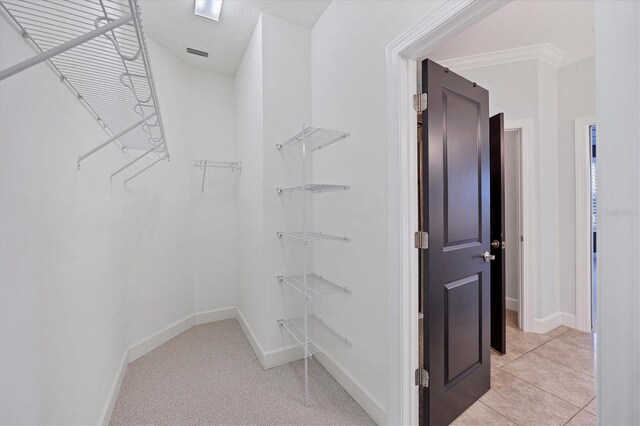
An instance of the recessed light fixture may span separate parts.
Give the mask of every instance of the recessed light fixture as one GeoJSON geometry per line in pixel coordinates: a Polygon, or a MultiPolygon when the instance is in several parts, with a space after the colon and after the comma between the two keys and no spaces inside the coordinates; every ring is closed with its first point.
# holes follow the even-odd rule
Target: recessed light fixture
{"type": "Polygon", "coordinates": [[[221,8],[223,0],[195,0],[195,15],[199,16],[216,21],[218,21],[220,16],[221,8]]]}

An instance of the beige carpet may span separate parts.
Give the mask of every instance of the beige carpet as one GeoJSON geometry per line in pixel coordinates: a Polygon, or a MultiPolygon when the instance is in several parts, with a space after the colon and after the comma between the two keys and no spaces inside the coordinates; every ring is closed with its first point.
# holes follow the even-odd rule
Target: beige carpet
{"type": "Polygon", "coordinates": [[[139,425],[143,424],[188,425],[202,424],[217,425],[257,424],[270,425],[339,425],[374,424],[374,422],[314,358],[309,364],[311,402],[309,407],[304,407],[303,392],[303,360],[267,370],[262,369],[236,319],[231,319],[194,327],[129,365],[111,419],[111,425],[139,425]]]}

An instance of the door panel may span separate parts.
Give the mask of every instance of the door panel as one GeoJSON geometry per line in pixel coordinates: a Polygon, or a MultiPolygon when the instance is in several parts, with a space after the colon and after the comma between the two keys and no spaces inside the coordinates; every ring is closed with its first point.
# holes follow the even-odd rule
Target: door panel
{"type": "Polygon", "coordinates": [[[504,246],[505,236],[504,148],[504,114],[500,113],[490,118],[490,151],[491,211],[491,239],[499,243],[500,247],[492,247],[491,251],[495,258],[491,265],[491,346],[501,354],[506,354],[506,263],[504,246]]]}
{"type": "Polygon", "coordinates": [[[490,358],[489,354],[490,334],[490,267],[483,257],[483,253],[490,250],[489,135],[488,94],[486,90],[427,59],[423,64],[422,86],[428,94],[428,108],[423,113],[422,179],[424,190],[421,194],[424,211],[421,227],[429,233],[429,247],[422,259],[422,279],[424,315],[423,332],[424,345],[423,364],[430,374],[430,385],[421,392],[421,424],[447,425],[484,394],[490,387],[490,358]]]}
{"type": "Polygon", "coordinates": [[[481,361],[480,341],[481,337],[481,300],[480,296],[481,292],[480,278],[477,274],[445,285],[445,312],[446,318],[445,329],[447,333],[445,337],[445,351],[447,355],[445,367],[445,386],[450,387],[470,369],[478,366],[481,361]]]}
{"type": "Polygon", "coordinates": [[[456,94],[444,90],[443,97],[443,112],[444,128],[443,141],[445,153],[444,174],[444,199],[446,200],[444,216],[445,220],[445,247],[450,248],[459,244],[480,241],[480,222],[477,214],[480,201],[478,191],[480,177],[479,147],[469,142],[477,139],[478,127],[479,105],[472,100],[463,98],[456,94]]]}

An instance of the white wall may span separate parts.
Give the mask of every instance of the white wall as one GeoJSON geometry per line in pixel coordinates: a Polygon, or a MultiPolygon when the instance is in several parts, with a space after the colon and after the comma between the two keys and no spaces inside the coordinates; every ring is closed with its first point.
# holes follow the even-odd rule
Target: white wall
{"type": "Polygon", "coordinates": [[[297,149],[278,151],[276,146],[300,131],[303,123],[310,123],[310,30],[263,13],[256,27],[236,77],[236,100],[237,104],[236,127],[240,157],[246,165],[241,178],[238,195],[238,210],[241,216],[242,238],[248,242],[238,249],[239,263],[238,307],[259,344],[258,350],[264,353],[278,351],[294,343],[277,324],[277,319],[294,317],[301,314],[302,300],[299,293],[288,287],[279,285],[275,276],[302,273],[302,247],[299,242],[276,238],[276,231],[300,231],[302,224],[302,194],[276,194],[276,188],[300,184],[302,179],[300,153],[297,149]]]}
{"type": "MultiPolygon", "coordinates": [[[[229,171],[209,173],[207,193],[200,194],[200,171],[193,166],[195,157],[234,160],[234,78],[198,71],[188,66],[150,40],[151,57],[172,161],[158,164],[123,187],[122,181],[153,160],[150,155],[109,184],[109,175],[141,152],[123,153],[113,145],[85,160],[81,171],[76,171],[76,157],[109,138],[45,63],[0,82],[0,185],[0,423],[96,424],[100,419],[110,389],[126,348],[195,312],[235,305],[235,228],[236,209],[234,189],[238,177],[229,171]]],[[[3,17],[1,22],[0,69],[33,55],[33,51],[3,17]]]]}
{"type": "Polygon", "coordinates": [[[235,190],[239,173],[228,170],[208,169],[204,194],[200,194],[202,171],[193,166],[195,158],[234,161],[236,156],[234,138],[234,82],[232,77],[198,70],[188,65],[160,45],[149,40],[150,53],[171,159],[168,163],[160,163],[127,184],[123,191],[129,211],[123,242],[127,267],[128,344],[133,344],[193,313],[235,305],[236,265],[235,261],[236,227],[235,190]]]}
{"type": "Polygon", "coordinates": [[[575,262],[575,153],[574,119],[587,116],[595,116],[596,101],[595,94],[595,60],[593,56],[565,66],[558,69],[558,175],[559,197],[559,244],[561,248],[559,255],[560,309],[565,312],[575,314],[576,291],[575,262]]]}
{"type": "Polygon", "coordinates": [[[265,265],[264,275],[265,297],[264,302],[266,307],[264,344],[266,351],[295,343],[277,323],[278,319],[302,316],[302,298],[299,292],[286,286],[279,286],[275,276],[302,273],[303,248],[300,242],[276,238],[275,231],[302,231],[302,203],[306,201],[308,213],[307,222],[308,229],[312,230],[314,226],[310,194],[300,193],[277,194],[276,188],[302,184],[301,150],[295,148],[279,151],[275,146],[301,131],[303,122],[309,124],[311,120],[311,103],[310,30],[264,13],[262,19],[263,43],[263,90],[264,122],[263,155],[264,161],[263,190],[264,216],[263,220],[265,265]]]}
{"type": "Polygon", "coordinates": [[[235,123],[238,157],[243,163],[243,169],[239,179],[237,198],[237,209],[239,221],[238,238],[241,243],[236,246],[238,270],[237,285],[237,307],[256,335],[261,335],[264,312],[264,295],[263,280],[264,258],[263,253],[265,233],[263,226],[263,104],[262,19],[260,17],[235,77],[235,123]]]}
{"type": "MultiPolygon", "coordinates": [[[[41,64],[0,82],[0,424],[93,424],[97,422],[114,375],[126,346],[124,298],[125,276],[117,233],[123,219],[122,197],[113,197],[108,175],[128,158],[113,145],[96,154],[100,161],[88,160],[81,171],[75,170],[78,155],[109,138],[46,64],[41,64]]],[[[35,53],[2,16],[0,20],[0,68],[4,69],[35,53]]]]}
{"type": "Polygon", "coordinates": [[[623,425],[640,424],[640,140],[640,4],[636,1],[596,2],[596,53],[598,140],[598,278],[598,346],[597,350],[598,382],[598,424],[611,425],[623,425]]]}
{"type": "Polygon", "coordinates": [[[385,423],[389,401],[387,292],[389,287],[400,284],[387,282],[387,247],[386,95],[385,47],[398,36],[408,30],[443,3],[439,1],[423,2],[333,1],[314,27],[311,36],[312,107],[313,125],[349,131],[352,136],[345,141],[317,152],[314,162],[314,174],[318,182],[349,184],[352,189],[344,193],[320,195],[314,199],[314,219],[317,229],[350,236],[353,241],[343,246],[318,246],[314,260],[317,271],[327,271],[328,277],[351,288],[354,293],[349,297],[337,297],[315,305],[324,316],[335,321],[340,331],[353,342],[352,348],[330,352],[360,384],[379,408],[367,410],[378,423],[385,423]]]}

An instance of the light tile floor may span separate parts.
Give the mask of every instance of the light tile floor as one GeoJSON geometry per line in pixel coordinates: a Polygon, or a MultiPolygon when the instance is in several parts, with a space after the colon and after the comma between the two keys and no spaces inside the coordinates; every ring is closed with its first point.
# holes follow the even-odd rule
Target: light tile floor
{"type": "Polygon", "coordinates": [[[596,425],[595,408],[595,334],[585,333],[563,326],[557,328],[544,335],[523,332],[517,326],[517,312],[507,310],[507,355],[501,355],[492,350],[491,357],[492,368],[491,379],[491,390],[453,422],[454,425],[571,425],[596,425]]]}

